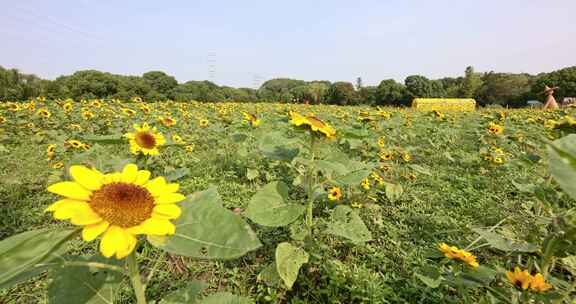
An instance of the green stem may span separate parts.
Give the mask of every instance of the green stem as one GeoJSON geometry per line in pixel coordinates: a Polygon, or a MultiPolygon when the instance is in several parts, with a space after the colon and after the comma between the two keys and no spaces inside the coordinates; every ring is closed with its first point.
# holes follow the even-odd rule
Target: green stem
{"type": "Polygon", "coordinates": [[[116,266],[103,263],[91,262],[78,262],[76,261],[72,262],[66,261],[62,263],[55,262],[53,263],[48,263],[36,264],[35,267],[49,266],[54,265],[60,265],[66,267],[85,267],[94,268],[105,269],[109,270],[123,273],[124,269],[121,267],[116,266]]]}
{"type": "Polygon", "coordinates": [[[314,163],[315,155],[314,151],[315,141],[315,135],[312,133],[310,133],[311,138],[310,147],[310,161],[307,179],[308,179],[308,200],[306,218],[306,224],[308,228],[310,235],[312,234],[313,216],[313,200],[314,174],[315,169],[314,163]]]}
{"type": "Polygon", "coordinates": [[[145,287],[142,282],[140,274],[138,268],[138,264],[137,264],[135,251],[131,251],[133,252],[127,257],[127,263],[129,272],[129,276],[137,299],[137,304],[146,304],[145,291],[145,287]]]}

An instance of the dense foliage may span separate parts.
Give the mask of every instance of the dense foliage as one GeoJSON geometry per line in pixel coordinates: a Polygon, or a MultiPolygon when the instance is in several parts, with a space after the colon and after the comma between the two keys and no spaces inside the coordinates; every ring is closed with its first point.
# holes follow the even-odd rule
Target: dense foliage
{"type": "Polygon", "coordinates": [[[209,81],[189,81],[179,84],[175,78],[160,71],[145,72],[142,76],[126,76],[91,70],[79,71],[71,75],[61,76],[52,81],[40,79],[36,76],[23,74],[14,69],[5,69],[0,66],[0,100],[7,101],[24,100],[41,95],[53,99],[72,99],[108,98],[128,99],[138,96],[146,101],[165,100],[186,101],[195,100],[203,102],[268,102],[355,105],[363,104],[372,105],[407,105],[415,98],[475,98],[480,105],[499,105],[513,107],[525,106],[528,100],[544,100],[542,92],[545,85],[560,87],[557,92],[558,99],[576,96],[576,67],[569,67],[548,73],[543,73],[536,75],[488,72],[479,74],[471,67],[467,67],[462,77],[450,77],[432,80],[420,75],[407,76],[403,84],[391,79],[382,80],[377,86],[363,86],[361,78],[356,79],[356,87],[350,82],[308,81],[282,78],[272,79],[265,82],[257,89],[219,86],[209,81]]]}
{"type": "MultiPolygon", "coordinates": [[[[263,303],[571,303],[576,289],[576,219],[574,200],[576,193],[576,134],[576,114],[572,107],[557,111],[485,109],[471,112],[428,112],[405,108],[261,103],[140,102],[104,99],[76,101],[37,100],[0,104],[0,303],[67,303],[58,299],[91,294],[84,282],[103,289],[104,300],[89,303],[134,303],[135,296],[127,279],[113,279],[100,270],[86,268],[82,277],[58,270],[46,272],[44,267],[25,277],[7,252],[6,240],[19,238],[18,233],[36,233],[42,242],[23,243],[28,259],[59,238],[36,229],[67,229],[71,226],[43,211],[54,203],[56,196],[45,191],[47,185],[69,179],[70,165],[81,164],[107,172],[117,172],[134,158],[130,133],[138,130],[132,125],[145,123],[166,138],[155,156],[138,155],[136,160],[154,174],[179,185],[179,192],[189,196],[176,227],[178,238],[142,241],[134,249],[146,278],[146,297],[157,303],[197,303],[181,295],[173,300],[171,294],[183,288],[209,299],[214,292],[228,292],[263,303]],[[239,224],[259,240],[241,252],[251,251],[237,260],[198,260],[210,256],[238,258],[236,238],[229,237],[239,229],[239,224]],[[196,242],[192,254],[182,249],[182,235],[196,242]],[[190,283],[202,279],[202,288],[190,283]]],[[[67,243],[64,261],[72,255],[87,259],[99,253],[98,243],[73,239],[67,243]]],[[[414,89],[428,90],[420,78],[413,78],[414,89]]],[[[162,89],[175,84],[166,78],[155,86],[162,89]]],[[[343,84],[333,94],[346,94],[351,88],[343,84]]],[[[100,257],[94,260],[98,265],[114,262],[100,257]]],[[[246,303],[215,300],[203,303],[246,303]]],[[[147,81],[163,79],[156,74],[147,81]]],[[[282,90],[268,83],[269,90],[282,90]]],[[[293,80],[293,88],[303,86],[293,80]]]]}

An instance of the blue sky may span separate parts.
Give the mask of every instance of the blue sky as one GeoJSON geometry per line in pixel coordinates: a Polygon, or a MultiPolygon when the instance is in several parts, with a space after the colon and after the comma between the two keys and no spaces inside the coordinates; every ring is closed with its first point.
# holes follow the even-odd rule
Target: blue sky
{"type": "Polygon", "coordinates": [[[0,0],[0,65],[52,79],[60,75],[84,69],[95,69],[121,74],[138,75],[151,70],[163,70],[181,81],[210,79],[221,85],[252,87],[259,82],[276,77],[287,77],[308,80],[352,81],[361,76],[366,84],[377,84],[381,79],[394,78],[401,81],[408,75],[419,74],[432,78],[461,75],[466,66],[471,65],[478,71],[524,72],[533,73],[544,72],[576,64],[576,0],[543,1],[539,0],[430,1],[426,0],[333,1],[249,1],[143,1],[52,1],[30,0],[26,1],[0,0]]]}

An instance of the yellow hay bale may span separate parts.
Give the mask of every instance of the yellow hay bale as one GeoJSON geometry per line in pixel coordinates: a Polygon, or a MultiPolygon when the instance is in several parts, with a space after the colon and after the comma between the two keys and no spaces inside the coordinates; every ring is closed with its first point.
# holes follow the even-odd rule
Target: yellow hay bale
{"type": "Polygon", "coordinates": [[[474,111],[475,109],[476,101],[473,99],[459,98],[415,98],[412,102],[412,108],[419,110],[426,111],[432,111],[436,110],[441,111],[474,111]]]}

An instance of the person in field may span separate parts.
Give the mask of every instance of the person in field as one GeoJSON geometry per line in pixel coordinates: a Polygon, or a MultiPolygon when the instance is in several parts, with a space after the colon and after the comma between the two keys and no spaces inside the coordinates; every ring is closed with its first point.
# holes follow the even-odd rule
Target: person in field
{"type": "Polygon", "coordinates": [[[555,89],[558,89],[558,87],[555,87],[551,88],[546,85],[543,94],[547,95],[546,96],[546,101],[544,106],[543,109],[557,109],[559,108],[558,104],[555,99],[553,95],[555,89]]]}

